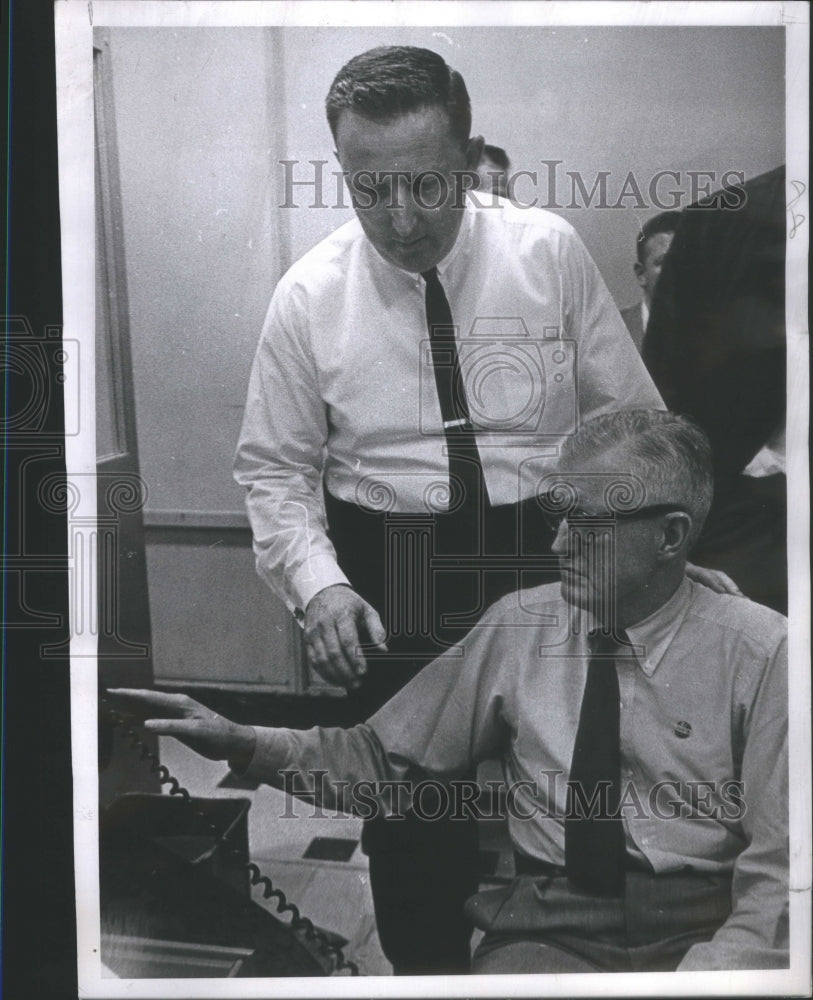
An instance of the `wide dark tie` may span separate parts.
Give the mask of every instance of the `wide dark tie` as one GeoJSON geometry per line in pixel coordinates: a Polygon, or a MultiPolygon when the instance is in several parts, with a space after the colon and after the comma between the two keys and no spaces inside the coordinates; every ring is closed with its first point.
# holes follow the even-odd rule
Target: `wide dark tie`
{"type": "Polygon", "coordinates": [[[482,466],[471,422],[464,383],[462,379],[451,310],[435,267],[421,274],[426,283],[425,304],[434,374],[444,428],[453,494],[454,518],[460,530],[455,532],[457,545],[463,554],[476,551],[481,502],[485,503],[482,466]],[[462,498],[456,492],[462,488],[462,498]]]}
{"type": "Polygon", "coordinates": [[[605,636],[590,636],[591,652],[568,784],[565,830],[565,860],[568,879],[577,888],[600,896],[615,896],[623,893],[625,873],[625,841],[622,818],[617,814],[620,803],[620,695],[615,660],[621,649],[619,643],[605,636]]]}

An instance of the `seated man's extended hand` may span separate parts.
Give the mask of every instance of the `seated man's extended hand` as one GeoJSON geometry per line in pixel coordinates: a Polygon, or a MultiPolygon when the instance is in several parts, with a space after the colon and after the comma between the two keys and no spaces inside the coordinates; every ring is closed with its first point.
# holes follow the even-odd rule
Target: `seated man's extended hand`
{"type": "Polygon", "coordinates": [[[197,753],[212,760],[227,760],[236,770],[245,770],[254,754],[255,736],[253,728],[230,721],[186,695],[134,689],[111,689],[107,692],[120,704],[123,711],[133,714],[144,720],[143,725],[148,731],[161,735],[169,735],[178,739],[197,753]]]}
{"type": "Polygon", "coordinates": [[[333,683],[347,687],[357,687],[366,671],[365,658],[359,647],[366,641],[382,652],[386,651],[386,632],[375,609],[344,583],[324,588],[308,602],[304,620],[304,634],[310,663],[320,676],[333,683]]]}

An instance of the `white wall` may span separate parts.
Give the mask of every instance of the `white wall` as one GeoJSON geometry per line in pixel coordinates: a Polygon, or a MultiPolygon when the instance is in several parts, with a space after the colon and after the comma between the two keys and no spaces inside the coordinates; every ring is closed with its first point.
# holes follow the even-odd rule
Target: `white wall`
{"type": "Polygon", "coordinates": [[[126,29],[109,32],[121,181],[122,219],[141,473],[150,490],[145,515],[154,672],[158,681],[216,683],[295,690],[300,687],[297,628],[285,608],[255,575],[248,530],[233,530],[244,518],[242,490],[232,481],[231,463],[242,415],[250,363],[271,292],[282,266],[271,162],[282,141],[275,111],[280,61],[274,33],[260,30],[207,31],[126,29]]]}
{"type": "Polygon", "coordinates": [[[274,71],[273,36],[264,30],[124,29],[109,32],[121,177],[123,223],[141,467],[151,492],[146,510],[241,511],[243,493],[231,480],[231,460],[242,415],[247,378],[257,338],[281,264],[271,165],[277,145],[270,95],[274,71]]]}

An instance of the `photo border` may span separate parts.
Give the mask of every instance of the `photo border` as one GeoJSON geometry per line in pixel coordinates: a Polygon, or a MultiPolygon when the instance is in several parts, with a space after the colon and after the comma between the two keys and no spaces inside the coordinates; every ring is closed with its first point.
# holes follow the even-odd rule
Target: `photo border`
{"type": "MultiPolygon", "coordinates": [[[[65,426],[87,429],[64,440],[69,484],[95,474],[95,405],[92,374],[94,370],[94,238],[92,29],[101,26],[312,26],[349,27],[375,24],[592,26],[613,25],[770,25],[786,27],[786,98],[787,178],[797,196],[788,207],[787,324],[790,337],[807,335],[808,153],[809,7],[804,3],[554,3],[378,2],[335,3],[153,2],[62,0],[55,5],[58,97],[59,178],[64,308],[63,338],[79,342],[85,381],[77,387],[67,372],[65,426]]],[[[788,364],[788,550],[790,643],[791,821],[791,966],[790,970],[547,976],[364,978],[363,993],[377,996],[594,996],[636,996],[799,995],[810,987],[810,694],[807,416],[808,412],[807,343],[788,364]]],[[[98,786],[95,747],[86,734],[95,731],[97,706],[96,676],[87,666],[96,653],[95,637],[72,628],[71,649],[72,733],[79,990],[85,997],[265,997],[272,988],[275,996],[357,996],[363,982],[352,978],[246,980],[116,980],[102,977],[99,952],[100,926],[98,903],[98,786]]],[[[96,515],[94,491],[82,490],[74,513],[92,532],[96,515]]],[[[74,575],[70,575],[71,605],[97,599],[94,580],[79,594],[74,575]]]]}

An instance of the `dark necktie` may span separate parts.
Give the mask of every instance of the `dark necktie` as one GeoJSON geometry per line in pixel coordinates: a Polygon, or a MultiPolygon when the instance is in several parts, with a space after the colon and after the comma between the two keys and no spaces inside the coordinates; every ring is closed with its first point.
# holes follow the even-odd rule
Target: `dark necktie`
{"type": "MultiPolygon", "coordinates": [[[[606,636],[591,636],[591,654],[581,708],[568,785],[565,827],[565,860],[568,879],[577,888],[600,896],[615,896],[623,893],[625,865],[625,841],[622,818],[617,814],[620,802],[620,739],[619,734],[620,700],[615,658],[620,651],[620,644],[606,636]]],[[[622,633],[621,642],[628,641],[622,633]]]]}
{"type": "Polygon", "coordinates": [[[471,422],[464,384],[462,380],[451,310],[435,267],[421,274],[426,283],[425,302],[433,367],[446,440],[455,519],[460,529],[457,540],[461,555],[475,550],[480,520],[480,503],[485,501],[482,466],[471,422]],[[464,491],[461,499],[456,492],[460,487],[464,491]]]}

